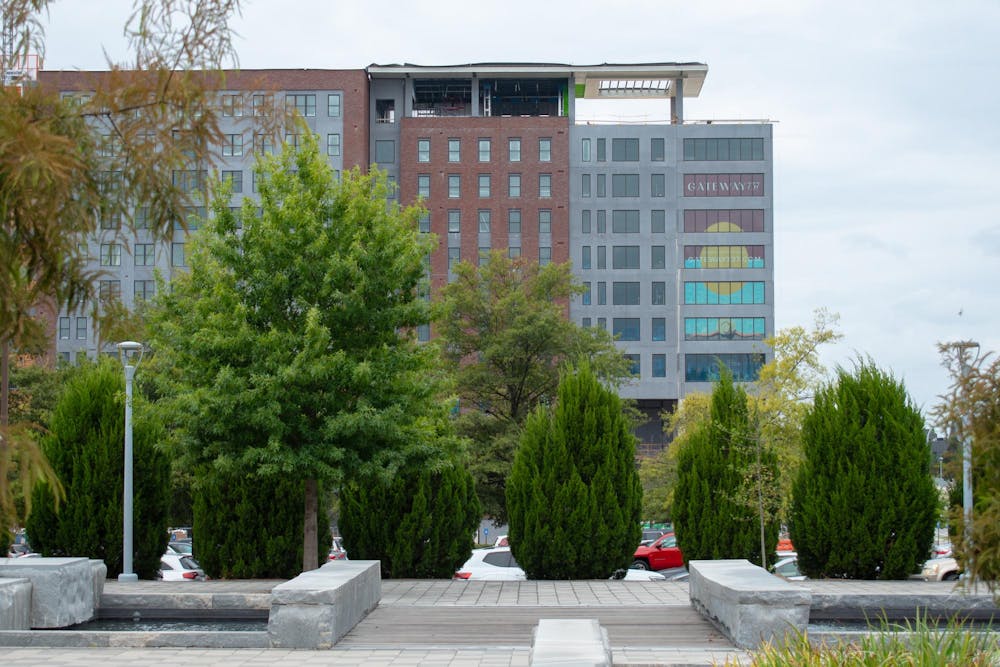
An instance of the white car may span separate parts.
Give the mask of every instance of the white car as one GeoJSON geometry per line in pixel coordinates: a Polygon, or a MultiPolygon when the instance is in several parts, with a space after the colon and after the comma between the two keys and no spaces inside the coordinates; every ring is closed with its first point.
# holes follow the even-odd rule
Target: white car
{"type": "Polygon", "coordinates": [[[204,581],[206,577],[199,564],[190,556],[173,553],[165,553],[161,558],[161,564],[157,574],[157,578],[166,581],[204,581]]]}
{"type": "Polygon", "coordinates": [[[803,581],[808,578],[800,572],[797,563],[797,554],[788,552],[779,553],[780,558],[771,568],[773,573],[780,576],[789,581],[803,581]]]}
{"type": "Polygon", "coordinates": [[[509,547],[492,547],[473,550],[471,556],[461,568],[454,575],[454,579],[475,580],[514,581],[526,580],[526,575],[516,562],[509,547]]]}
{"type": "Polygon", "coordinates": [[[942,557],[938,558],[933,558],[925,562],[922,569],[921,576],[925,581],[954,581],[959,579],[960,571],[958,563],[956,559],[952,557],[942,557]]]}

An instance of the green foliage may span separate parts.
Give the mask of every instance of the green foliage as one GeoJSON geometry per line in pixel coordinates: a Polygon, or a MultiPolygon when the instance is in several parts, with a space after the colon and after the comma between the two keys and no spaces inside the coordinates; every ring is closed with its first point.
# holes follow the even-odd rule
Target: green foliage
{"type": "Polygon", "coordinates": [[[52,369],[40,364],[32,364],[23,366],[12,366],[10,372],[9,414],[11,423],[28,423],[47,428],[63,385],[68,379],[73,369],[69,368],[52,369]]]}
{"type": "Polygon", "coordinates": [[[734,385],[731,375],[723,365],[720,369],[720,379],[713,389],[708,420],[695,423],[677,450],[678,481],[673,500],[672,516],[677,532],[677,540],[686,560],[743,558],[762,565],[761,540],[763,531],[764,555],[769,558],[777,543],[778,523],[773,514],[764,513],[762,529],[759,500],[759,485],[772,477],[776,464],[774,454],[757,438],[750,420],[747,397],[743,388],[734,385]]]}
{"type": "Polygon", "coordinates": [[[902,383],[869,362],[859,362],[852,373],[838,368],[836,381],[821,389],[803,423],[804,463],[794,484],[790,533],[798,553],[800,568],[810,577],[861,579],[904,579],[919,569],[930,549],[937,515],[938,497],[929,471],[930,453],[920,412],[912,403],[902,383]]]}
{"type": "Polygon", "coordinates": [[[281,475],[336,484],[368,465],[387,466],[405,459],[406,450],[433,447],[440,386],[436,349],[416,343],[414,329],[429,320],[428,304],[420,297],[425,258],[433,242],[417,231],[418,209],[387,205],[388,183],[382,172],[365,175],[354,169],[338,180],[318,150],[315,137],[307,132],[297,152],[288,145],[280,156],[265,156],[255,169],[261,208],[247,198],[241,211],[231,212],[227,193],[212,202],[213,217],[191,237],[189,271],[175,278],[170,289],[159,290],[156,303],[147,314],[155,357],[151,362],[168,419],[180,428],[181,445],[196,468],[209,463],[241,469],[264,478],[281,475]]]}
{"type": "MultiPolygon", "coordinates": [[[[68,383],[52,416],[51,433],[43,442],[43,450],[65,487],[66,498],[56,510],[49,484],[40,484],[34,490],[34,510],[28,519],[26,527],[32,546],[45,556],[82,556],[104,560],[112,577],[122,571],[122,546],[124,430],[124,377],[120,364],[103,358],[99,364],[82,366],[68,383]]],[[[147,418],[143,402],[133,398],[134,539],[134,570],[141,578],[153,578],[167,543],[167,509],[169,505],[169,462],[156,445],[162,434],[160,426],[147,418]]]]}
{"type": "MultiPolygon", "coordinates": [[[[197,473],[194,500],[194,555],[209,577],[216,578],[247,579],[258,578],[292,578],[301,572],[303,542],[301,538],[304,515],[304,481],[282,476],[266,477],[249,475],[242,471],[211,468],[197,473]]],[[[325,562],[330,545],[330,539],[320,539],[317,546],[319,562],[325,562]]],[[[320,526],[326,526],[328,522],[321,515],[320,526]]]]}
{"type": "Polygon", "coordinates": [[[557,403],[551,417],[542,405],[528,418],[507,485],[507,502],[510,525],[509,536],[515,558],[531,579],[583,579],[608,577],[614,570],[628,566],[641,535],[640,520],[642,489],[635,467],[635,441],[620,398],[611,390],[603,386],[585,362],[578,369],[565,372],[559,386],[557,403]]]}
{"type": "Polygon", "coordinates": [[[472,468],[485,512],[499,522],[506,521],[505,485],[526,418],[538,405],[554,403],[561,366],[588,360],[597,376],[614,384],[628,376],[628,365],[604,329],[579,327],[564,315],[567,301],[582,288],[574,283],[568,263],[542,266],[524,259],[511,259],[501,252],[492,252],[488,261],[475,265],[462,261],[455,269],[456,279],[442,289],[435,313],[436,330],[444,357],[455,365],[458,390],[465,412],[459,419],[458,433],[473,440],[472,468]]]}
{"type": "Polygon", "coordinates": [[[352,558],[381,560],[382,576],[388,578],[450,578],[469,556],[473,545],[473,535],[479,524],[481,513],[472,476],[458,461],[450,461],[438,467],[410,465],[389,479],[374,477],[354,481],[341,489],[341,511],[338,523],[346,549],[352,558]]]}

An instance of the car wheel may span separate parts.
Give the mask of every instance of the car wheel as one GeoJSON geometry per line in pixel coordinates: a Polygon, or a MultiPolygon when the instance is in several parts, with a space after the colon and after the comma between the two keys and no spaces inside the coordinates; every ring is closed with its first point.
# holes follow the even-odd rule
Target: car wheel
{"type": "Polygon", "coordinates": [[[956,581],[960,578],[958,572],[950,572],[945,574],[942,580],[945,581],[956,581]]]}
{"type": "Polygon", "coordinates": [[[645,561],[640,559],[636,559],[631,566],[631,569],[644,570],[650,570],[648,563],[645,561]]]}

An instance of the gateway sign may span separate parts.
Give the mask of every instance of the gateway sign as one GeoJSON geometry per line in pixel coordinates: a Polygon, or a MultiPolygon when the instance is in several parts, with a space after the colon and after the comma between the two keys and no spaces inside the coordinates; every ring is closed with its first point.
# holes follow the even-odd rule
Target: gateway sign
{"type": "Polygon", "coordinates": [[[757,197],[764,196],[764,174],[735,173],[737,174],[684,174],[684,196],[691,197],[757,197]]]}

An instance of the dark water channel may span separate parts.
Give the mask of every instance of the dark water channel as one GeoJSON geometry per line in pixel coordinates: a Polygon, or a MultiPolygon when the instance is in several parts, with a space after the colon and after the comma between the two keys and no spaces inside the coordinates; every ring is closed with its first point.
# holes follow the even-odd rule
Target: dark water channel
{"type": "Polygon", "coordinates": [[[141,618],[136,620],[130,619],[108,618],[94,620],[66,628],[66,630],[124,632],[162,632],[166,631],[195,632],[252,631],[263,632],[267,630],[267,618],[253,618],[230,619],[220,618],[187,619],[181,618],[141,618]]]}

